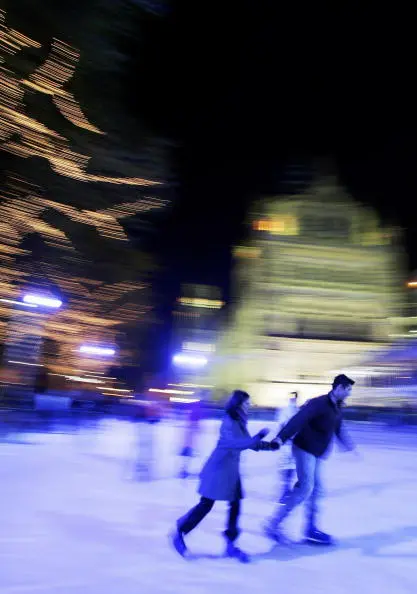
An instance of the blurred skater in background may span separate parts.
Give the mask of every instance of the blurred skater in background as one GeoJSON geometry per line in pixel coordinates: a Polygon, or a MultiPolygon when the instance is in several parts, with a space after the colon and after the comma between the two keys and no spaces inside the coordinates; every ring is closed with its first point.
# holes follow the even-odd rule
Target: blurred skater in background
{"type": "MultiPolygon", "coordinates": [[[[290,439],[280,448],[279,455],[280,486],[279,503],[283,504],[291,491],[295,481],[296,471],[296,464],[292,449],[292,441],[290,439]]],[[[298,411],[298,403],[297,405],[298,396],[298,392],[292,392],[290,395],[289,401],[286,407],[278,410],[277,414],[278,434],[282,429],[298,411]]]]}
{"type": "Polygon", "coordinates": [[[201,392],[196,400],[188,405],[186,412],[186,419],[184,439],[183,445],[180,451],[180,455],[182,459],[182,464],[179,473],[179,478],[185,479],[190,476],[190,466],[196,455],[196,443],[197,443],[201,433],[201,422],[204,417],[204,410],[207,397],[206,392],[201,392]]]}

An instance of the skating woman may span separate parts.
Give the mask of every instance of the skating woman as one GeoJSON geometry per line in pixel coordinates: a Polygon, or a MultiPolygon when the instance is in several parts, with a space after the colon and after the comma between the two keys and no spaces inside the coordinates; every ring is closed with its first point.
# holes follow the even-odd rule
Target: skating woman
{"type": "Polygon", "coordinates": [[[172,535],[172,544],[180,555],[186,556],[187,550],[183,537],[194,529],[212,509],[215,501],[228,501],[229,509],[227,527],[223,534],[226,540],[226,555],[235,557],[244,562],[249,562],[249,557],[234,544],[239,535],[238,520],[240,513],[240,501],[243,497],[239,467],[241,451],[249,449],[257,451],[271,449],[270,444],[261,440],[269,433],[268,429],[263,429],[252,438],[249,434],[247,428],[247,420],[250,398],[246,392],[237,390],[232,395],[226,407],[226,413],[221,425],[218,443],[203,468],[200,475],[200,484],[198,492],[201,496],[200,502],[185,515],[178,520],[176,529],[172,535]]]}

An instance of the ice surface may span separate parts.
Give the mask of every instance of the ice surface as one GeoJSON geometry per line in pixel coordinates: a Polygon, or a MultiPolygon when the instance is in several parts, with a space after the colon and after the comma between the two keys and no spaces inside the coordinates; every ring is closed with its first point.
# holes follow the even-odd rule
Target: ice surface
{"type": "MultiPolygon", "coordinates": [[[[272,512],[277,485],[277,454],[272,452],[245,453],[242,465],[246,495],[241,524],[243,530],[239,545],[253,555],[252,565],[242,565],[234,560],[222,558],[223,545],[221,533],[225,519],[225,504],[218,503],[211,514],[186,540],[197,559],[184,562],[169,546],[167,536],[176,519],[197,501],[195,479],[183,481],[174,478],[180,463],[177,453],[182,443],[182,426],[173,422],[154,426],[156,463],[155,480],[146,483],[132,480],[139,440],[136,432],[149,430],[149,426],[107,420],[95,429],[83,429],[71,435],[51,434],[32,434],[0,442],[0,593],[87,594],[217,594],[269,592],[288,594],[307,592],[326,594],[362,593],[413,594],[417,593],[417,459],[417,436],[415,432],[364,425],[353,425],[352,433],[360,447],[362,459],[335,451],[325,465],[326,497],[323,502],[321,527],[339,540],[336,548],[323,548],[297,544],[293,548],[275,547],[262,535],[261,523],[272,512]]],[[[197,471],[216,439],[217,422],[209,421],[204,424],[199,456],[193,463],[197,471]]],[[[302,509],[287,524],[289,534],[299,539],[302,525],[302,509]]],[[[266,423],[251,423],[254,431],[266,423]]]]}

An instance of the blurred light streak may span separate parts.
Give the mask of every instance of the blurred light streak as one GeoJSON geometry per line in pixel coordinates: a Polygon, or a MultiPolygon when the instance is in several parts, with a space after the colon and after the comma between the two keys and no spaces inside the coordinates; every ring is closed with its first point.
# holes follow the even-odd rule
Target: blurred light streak
{"type": "Polygon", "coordinates": [[[177,383],[179,384],[173,383],[168,383],[168,386],[178,387],[189,388],[206,388],[206,389],[215,387],[212,385],[204,384],[184,383],[177,383]]]}
{"type": "Polygon", "coordinates": [[[13,364],[21,365],[25,366],[36,367],[43,367],[43,365],[39,363],[32,363],[14,360],[8,360],[8,363],[13,364]]]}
{"type": "Polygon", "coordinates": [[[194,391],[189,391],[170,389],[158,389],[152,388],[148,390],[149,392],[165,394],[191,395],[194,394],[194,391]]]}
{"type": "Polygon", "coordinates": [[[181,403],[193,403],[201,401],[198,399],[185,398],[175,397],[171,397],[168,399],[172,402],[181,403]]]}
{"type": "Polygon", "coordinates": [[[37,308],[38,306],[37,304],[33,303],[28,303],[20,301],[7,299],[0,299],[1,302],[17,305],[25,306],[26,307],[37,308]]]}
{"type": "Polygon", "coordinates": [[[23,302],[27,304],[46,307],[47,308],[55,309],[59,309],[62,305],[62,301],[58,299],[45,297],[38,295],[28,294],[23,297],[23,302]]]}
{"type": "Polygon", "coordinates": [[[195,368],[204,367],[208,362],[207,358],[202,356],[194,355],[188,355],[181,353],[177,353],[179,354],[174,355],[172,360],[174,365],[181,367],[188,367],[195,368]]]}
{"type": "Polygon", "coordinates": [[[178,297],[178,302],[182,305],[198,308],[218,309],[223,308],[224,302],[220,300],[215,300],[199,298],[178,297]]]}
{"type": "Polygon", "coordinates": [[[79,348],[79,352],[85,354],[103,356],[114,356],[115,354],[115,349],[106,347],[102,347],[90,345],[83,345],[79,348]]]}
{"type": "Polygon", "coordinates": [[[92,384],[104,384],[105,382],[100,380],[89,378],[79,376],[75,376],[67,375],[69,376],[65,376],[64,375],[65,379],[76,382],[92,384]]]}
{"type": "MultiPolygon", "coordinates": [[[[0,71],[0,139],[3,143],[2,148],[11,153],[24,158],[36,156],[47,159],[55,172],[79,181],[108,183],[118,185],[141,186],[160,186],[161,182],[136,177],[128,178],[99,175],[88,173],[87,168],[90,157],[73,151],[65,137],[25,114],[24,96],[26,88],[51,96],[53,101],[64,117],[77,127],[102,135],[104,133],[88,121],[72,94],[62,88],[73,77],[79,57],[79,51],[60,40],[54,38],[50,54],[44,63],[27,79],[20,78],[4,66],[0,71]]],[[[13,54],[28,46],[40,48],[40,44],[7,27],[5,23],[6,12],[0,9],[0,50],[6,54],[13,54]]]]}

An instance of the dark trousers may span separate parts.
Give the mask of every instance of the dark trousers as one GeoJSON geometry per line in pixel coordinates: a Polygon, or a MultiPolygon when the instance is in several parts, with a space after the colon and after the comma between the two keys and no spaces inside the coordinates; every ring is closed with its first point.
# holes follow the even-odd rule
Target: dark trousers
{"type": "MultiPolygon", "coordinates": [[[[177,523],[178,529],[182,534],[187,534],[195,528],[213,508],[215,501],[204,497],[202,497],[199,503],[185,515],[179,519],[177,523]]],[[[240,531],[238,527],[238,520],[240,513],[240,499],[235,499],[237,500],[229,502],[229,508],[228,519],[226,529],[223,534],[230,541],[235,541],[239,535],[240,531]]]]}

